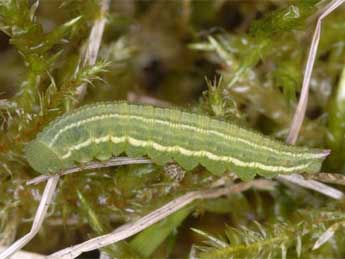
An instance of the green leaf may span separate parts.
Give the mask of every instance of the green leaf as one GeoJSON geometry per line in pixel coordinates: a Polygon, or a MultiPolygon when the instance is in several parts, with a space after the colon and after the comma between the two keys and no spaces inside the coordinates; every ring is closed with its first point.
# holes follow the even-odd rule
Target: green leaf
{"type": "Polygon", "coordinates": [[[140,233],[129,243],[131,248],[138,252],[141,256],[146,257],[150,256],[169,235],[178,228],[178,227],[189,214],[194,210],[194,206],[188,206],[178,211],[166,218],[160,222],[146,229],[140,233]]]}

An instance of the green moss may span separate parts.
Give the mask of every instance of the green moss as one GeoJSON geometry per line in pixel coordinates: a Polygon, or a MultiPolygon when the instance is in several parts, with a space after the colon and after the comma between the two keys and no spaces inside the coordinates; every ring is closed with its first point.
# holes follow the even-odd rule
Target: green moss
{"type": "MultiPolygon", "coordinates": [[[[127,99],[133,102],[148,102],[156,105],[175,106],[207,114],[225,120],[230,120],[281,139],[286,138],[299,95],[305,62],[316,13],[328,2],[315,0],[267,1],[168,1],[111,1],[111,6],[106,16],[106,25],[97,62],[93,65],[85,65],[84,55],[90,31],[95,22],[103,15],[96,0],[29,1],[25,0],[1,0],[0,6],[0,239],[10,244],[14,229],[18,229],[17,236],[23,235],[30,225],[22,219],[31,219],[36,209],[38,193],[42,193],[44,186],[25,186],[25,181],[37,175],[23,156],[26,143],[54,118],[79,105],[101,101],[127,99]],[[83,99],[75,94],[82,83],[88,85],[86,94],[83,99]]],[[[167,219],[168,225],[163,222],[134,238],[105,249],[112,257],[129,258],[145,256],[186,258],[190,255],[204,258],[239,256],[245,258],[273,256],[311,258],[343,257],[345,240],[340,231],[336,231],[331,244],[326,244],[316,251],[311,250],[318,237],[329,227],[343,224],[344,206],[313,192],[295,187],[291,189],[275,183],[267,191],[251,190],[237,195],[197,203],[189,217],[183,220],[190,211],[177,218],[167,219]],[[202,229],[205,234],[202,239],[190,229],[202,229]],[[155,245],[149,247],[150,235],[155,235],[155,245]],[[206,238],[208,243],[206,247],[201,242],[206,238]],[[252,224],[254,219],[261,224],[252,224]]],[[[200,167],[186,173],[165,172],[163,167],[155,165],[132,165],[78,173],[63,177],[58,188],[56,202],[39,236],[27,247],[31,250],[46,253],[107,232],[126,222],[134,220],[187,192],[211,186],[218,179],[200,167]],[[47,243],[47,233],[55,234],[47,243]]],[[[319,50],[313,73],[307,115],[299,139],[299,145],[332,149],[332,155],[324,165],[323,171],[344,173],[344,109],[342,99],[344,56],[344,7],[342,6],[324,20],[319,50]]]]}

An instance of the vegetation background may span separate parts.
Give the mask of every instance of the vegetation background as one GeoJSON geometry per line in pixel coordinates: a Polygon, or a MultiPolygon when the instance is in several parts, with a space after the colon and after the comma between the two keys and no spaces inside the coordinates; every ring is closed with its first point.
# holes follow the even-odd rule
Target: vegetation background
{"type": "MultiPolygon", "coordinates": [[[[207,0],[153,1],[111,0],[108,13],[100,12],[100,0],[44,0],[40,1],[12,0],[0,0],[0,232],[0,245],[8,245],[29,230],[44,184],[28,186],[24,183],[37,175],[28,165],[23,154],[23,146],[54,118],[77,106],[98,101],[121,100],[165,106],[175,106],[234,122],[282,140],[286,137],[298,99],[306,57],[317,13],[329,1],[307,0],[207,0]],[[98,59],[95,64],[84,63],[84,57],[90,31],[95,21],[105,16],[106,24],[98,59]],[[78,93],[78,87],[87,84],[86,94],[78,93]]],[[[344,204],[308,190],[271,180],[264,190],[253,189],[216,199],[196,202],[149,229],[128,240],[107,247],[103,250],[114,258],[264,258],[270,257],[295,258],[341,258],[345,256],[343,228],[345,221],[344,204]],[[319,249],[312,249],[316,241],[328,228],[335,235],[319,249]]],[[[39,234],[25,249],[46,254],[110,231],[123,223],[137,219],[174,198],[190,191],[209,186],[218,179],[200,167],[191,172],[185,172],[172,164],[164,168],[153,165],[131,165],[73,174],[65,177],[60,183],[54,205],[39,234]]],[[[311,93],[306,117],[297,145],[332,149],[332,153],[324,165],[324,172],[345,173],[345,155],[344,148],[345,116],[345,32],[344,5],[328,17],[323,24],[320,46],[311,82],[311,93]]],[[[97,256],[96,251],[83,257],[97,256]]]]}

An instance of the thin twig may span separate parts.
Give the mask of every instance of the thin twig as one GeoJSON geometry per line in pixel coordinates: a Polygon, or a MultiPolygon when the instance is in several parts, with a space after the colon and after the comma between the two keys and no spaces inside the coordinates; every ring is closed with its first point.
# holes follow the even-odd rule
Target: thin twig
{"type": "Polygon", "coordinates": [[[136,234],[141,231],[165,218],[187,205],[199,199],[210,199],[237,192],[242,192],[257,185],[261,186],[263,180],[255,180],[251,182],[244,182],[227,187],[211,189],[206,189],[206,190],[190,192],[180,197],[173,200],[156,210],[141,218],[135,222],[126,224],[108,234],[91,239],[85,242],[59,251],[47,257],[48,258],[74,258],[82,253],[103,247],[125,239],[136,234]]]}
{"type": "Polygon", "coordinates": [[[318,18],[314,32],[309,52],[307,62],[305,69],[304,74],[301,93],[299,101],[290,129],[286,142],[290,144],[295,144],[303,122],[304,120],[307,104],[308,103],[309,87],[311,76],[317,52],[319,42],[320,38],[322,20],[332,12],[340,5],[345,2],[345,0],[333,0],[327,5],[325,7],[318,18]]]}
{"type": "MultiPolygon", "coordinates": [[[[101,0],[100,5],[100,16],[95,22],[91,30],[88,41],[88,45],[87,45],[84,57],[83,64],[85,66],[91,66],[95,64],[96,62],[101,43],[106,22],[106,15],[108,12],[110,4],[110,0],[101,0]]],[[[83,83],[78,87],[76,91],[77,99],[81,100],[85,97],[87,87],[87,83],[83,83]]]]}
{"type": "MultiPolygon", "coordinates": [[[[149,164],[153,162],[149,159],[141,158],[117,157],[115,157],[103,162],[99,161],[92,161],[81,166],[69,168],[70,169],[65,170],[60,173],[57,174],[60,176],[70,174],[86,170],[104,168],[108,167],[125,165],[134,164],[149,164]]],[[[26,182],[27,185],[36,184],[47,180],[52,176],[48,174],[49,175],[41,175],[26,182]]]]}

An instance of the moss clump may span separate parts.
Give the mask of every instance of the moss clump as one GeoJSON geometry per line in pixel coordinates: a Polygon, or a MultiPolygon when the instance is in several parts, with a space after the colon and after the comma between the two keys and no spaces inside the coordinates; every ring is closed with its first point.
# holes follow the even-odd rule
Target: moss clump
{"type": "MultiPolygon", "coordinates": [[[[86,0],[37,1],[17,0],[0,0],[0,126],[0,241],[5,245],[27,232],[37,205],[38,193],[42,193],[43,185],[27,186],[23,183],[37,174],[27,163],[23,153],[24,146],[52,119],[79,105],[100,101],[127,99],[133,102],[142,102],[166,106],[177,106],[238,123],[283,140],[287,134],[299,95],[305,61],[316,13],[324,6],[325,1],[230,1],[111,1],[109,8],[103,8],[106,1],[86,0]],[[105,19],[105,27],[96,63],[85,62],[90,32],[100,19],[105,19]],[[88,87],[85,94],[80,93],[81,86],[88,87]]],[[[342,257],[344,253],[344,237],[336,232],[333,242],[313,251],[314,243],[327,227],[337,228],[343,224],[344,205],[301,188],[283,186],[272,181],[269,190],[253,190],[223,198],[195,203],[164,221],[136,237],[106,248],[105,252],[119,258],[150,257],[187,257],[191,254],[204,258],[239,256],[245,258],[273,256],[311,258],[342,257]],[[207,241],[207,246],[201,245],[200,232],[207,241]],[[154,245],[149,245],[151,235],[155,236],[154,245]]],[[[219,179],[201,168],[189,172],[152,165],[132,165],[78,173],[64,177],[59,186],[55,205],[45,223],[42,232],[26,249],[44,254],[89,238],[109,231],[125,222],[136,219],[176,197],[187,192],[207,187],[219,179]],[[53,232],[55,237],[47,239],[47,234],[53,232]]],[[[344,7],[340,7],[324,21],[318,55],[313,74],[307,114],[299,139],[299,145],[332,149],[332,155],[324,166],[323,171],[344,173],[344,104],[342,98],[344,59],[344,7]]]]}

